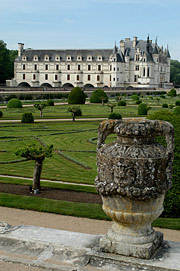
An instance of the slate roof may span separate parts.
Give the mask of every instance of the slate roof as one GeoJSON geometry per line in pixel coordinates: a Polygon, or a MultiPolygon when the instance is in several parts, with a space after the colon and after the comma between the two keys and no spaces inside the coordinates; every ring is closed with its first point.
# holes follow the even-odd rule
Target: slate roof
{"type": "Polygon", "coordinates": [[[61,62],[66,61],[68,56],[71,56],[71,61],[77,61],[77,57],[80,56],[82,57],[82,61],[87,61],[88,56],[92,56],[92,60],[96,60],[99,56],[102,56],[102,60],[105,61],[109,61],[109,59],[113,52],[113,49],[92,49],[88,50],[81,49],[77,49],[57,50],[39,50],[28,49],[24,50],[21,57],[17,57],[16,60],[17,61],[21,61],[23,56],[25,56],[27,57],[27,61],[32,61],[35,55],[37,55],[39,61],[44,61],[45,56],[48,55],[50,59],[48,60],[54,62],[57,55],[61,57],[61,62]]]}

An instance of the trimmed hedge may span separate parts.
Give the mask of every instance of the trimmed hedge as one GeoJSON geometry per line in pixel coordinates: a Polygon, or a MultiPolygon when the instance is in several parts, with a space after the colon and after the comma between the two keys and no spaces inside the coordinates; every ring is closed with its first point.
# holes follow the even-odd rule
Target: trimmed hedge
{"type": "Polygon", "coordinates": [[[118,106],[126,106],[126,101],[122,100],[118,102],[118,106]]]}
{"type": "Polygon", "coordinates": [[[48,99],[47,101],[47,105],[50,106],[54,106],[54,101],[52,99],[48,99]]]}
{"type": "Polygon", "coordinates": [[[117,113],[111,113],[108,118],[111,119],[122,119],[122,118],[121,114],[117,113]]]}
{"type": "Polygon", "coordinates": [[[136,100],[136,104],[138,105],[142,103],[142,101],[140,100],[136,100]]]}
{"type": "Polygon", "coordinates": [[[138,110],[138,115],[147,115],[148,110],[147,109],[147,105],[143,103],[141,103],[140,105],[139,103],[138,110]]]}
{"type": "Polygon", "coordinates": [[[176,115],[180,115],[180,106],[177,106],[174,110],[174,112],[176,115]]]}
{"type": "Polygon", "coordinates": [[[10,99],[8,102],[8,108],[22,108],[22,102],[17,98],[12,98],[14,99],[10,99]]]}
{"type": "Polygon", "coordinates": [[[81,88],[77,87],[73,88],[68,96],[68,104],[85,104],[86,98],[86,96],[84,92],[81,88]]]}
{"type": "Polygon", "coordinates": [[[32,113],[30,112],[24,112],[22,115],[21,122],[24,123],[33,123],[34,122],[34,118],[32,113]]]}
{"type": "Polygon", "coordinates": [[[168,104],[164,103],[166,104],[162,104],[162,108],[168,108],[168,104]]]}
{"type": "Polygon", "coordinates": [[[106,103],[108,102],[108,97],[106,93],[101,89],[98,89],[94,91],[93,92],[90,98],[90,102],[93,103],[103,103],[101,102],[106,103]]]}
{"type": "Polygon", "coordinates": [[[175,104],[176,106],[180,106],[180,100],[177,100],[175,104]]]}

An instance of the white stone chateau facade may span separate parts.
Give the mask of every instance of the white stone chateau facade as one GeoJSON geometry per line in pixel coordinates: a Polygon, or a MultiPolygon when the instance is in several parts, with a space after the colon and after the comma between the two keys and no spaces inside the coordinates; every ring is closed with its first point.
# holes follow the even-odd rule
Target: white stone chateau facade
{"type": "Polygon", "coordinates": [[[154,44],[148,37],[147,40],[139,40],[135,36],[132,41],[128,38],[120,41],[120,47],[114,46],[114,49],[90,49],[85,50],[81,49],[69,50],[46,50],[24,49],[24,44],[20,43],[18,45],[18,56],[15,60],[14,67],[14,78],[6,82],[7,86],[11,86],[15,87],[22,86],[39,87],[43,86],[50,87],[73,87],[77,86],[82,87],[94,87],[137,88],[168,88],[171,86],[170,81],[170,54],[168,48],[164,50],[163,47],[159,47],[156,40],[154,44]]]}

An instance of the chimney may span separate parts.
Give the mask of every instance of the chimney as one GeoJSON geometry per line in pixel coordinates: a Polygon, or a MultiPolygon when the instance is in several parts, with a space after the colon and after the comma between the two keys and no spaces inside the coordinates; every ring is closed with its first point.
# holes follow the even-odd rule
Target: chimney
{"type": "Polygon", "coordinates": [[[18,56],[21,56],[23,52],[24,48],[24,44],[22,43],[18,43],[18,56]]]}
{"type": "Polygon", "coordinates": [[[124,40],[121,40],[120,43],[120,49],[123,55],[124,55],[125,49],[125,45],[124,40]]]}
{"type": "Polygon", "coordinates": [[[137,43],[137,37],[133,37],[133,48],[135,48],[137,43]]]}

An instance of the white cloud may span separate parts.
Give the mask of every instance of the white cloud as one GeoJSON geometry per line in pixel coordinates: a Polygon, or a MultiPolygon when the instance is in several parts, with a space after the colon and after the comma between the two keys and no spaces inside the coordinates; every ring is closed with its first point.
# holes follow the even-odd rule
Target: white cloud
{"type": "Polygon", "coordinates": [[[73,24],[75,22],[71,19],[67,18],[63,21],[65,21],[65,23],[69,24],[73,24]]]}

